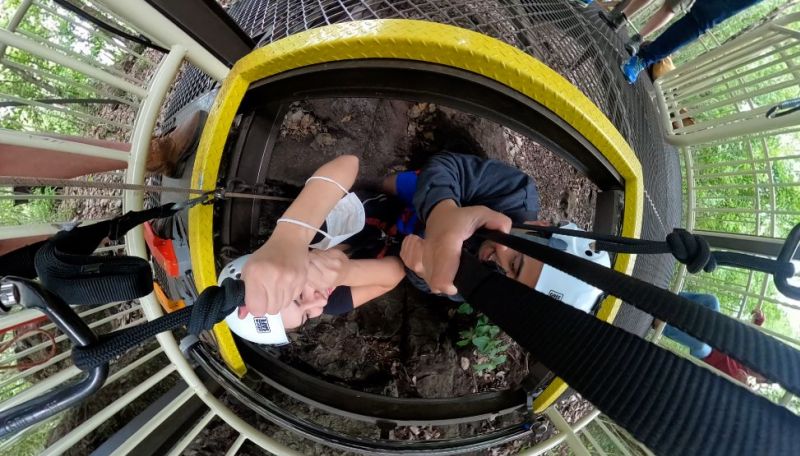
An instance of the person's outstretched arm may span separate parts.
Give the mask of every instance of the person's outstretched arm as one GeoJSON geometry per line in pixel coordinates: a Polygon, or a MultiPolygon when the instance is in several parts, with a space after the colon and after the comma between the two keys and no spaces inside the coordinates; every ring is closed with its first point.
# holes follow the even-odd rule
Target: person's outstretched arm
{"type": "Polygon", "coordinates": [[[350,286],[351,290],[354,309],[394,289],[405,276],[405,272],[402,261],[397,257],[385,257],[380,259],[349,260],[349,266],[346,270],[346,274],[342,281],[342,285],[350,286]]]}
{"type": "Polygon", "coordinates": [[[313,288],[320,291],[339,287],[348,287],[351,293],[353,309],[390,291],[398,285],[405,275],[405,271],[401,260],[397,257],[386,257],[378,259],[370,259],[350,260],[342,251],[335,249],[324,251],[314,251],[309,256],[310,265],[308,279],[308,284],[313,288]]]}
{"type": "MultiPolygon", "coordinates": [[[[256,316],[277,313],[299,295],[307,279],[308,257],[308,246],[316,232],[304,227],[288,223],[278,223],[269,240],[253,254],[243,269],[242,278],[245,282],[245,308],[240,308],[239,315],[243,318],[248,312],[256,316]]],[[[338,201],[345,195],[335,184],[317,179],[310,180],[282,217],[297,220],[314,227],[320,227],[328,214],[338,201]]],[[[317,170],[313,175],[330,178],[349,190],[358,174],[358,157],[345,155],[328,162],[317,170]]]]}

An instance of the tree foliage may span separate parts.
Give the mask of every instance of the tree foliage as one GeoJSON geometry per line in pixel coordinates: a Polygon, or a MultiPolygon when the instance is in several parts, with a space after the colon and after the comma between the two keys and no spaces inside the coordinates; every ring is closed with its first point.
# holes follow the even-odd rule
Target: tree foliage
{"type": "MultiPolygon", "coordinates": [[[[0,68],[0,97],[7,101],[46,99],[115,100],[121,103],[133,101],[128,95],[80,72],[13,47],[7,47],[4,58],[5,62],[0,68]]],[[[121,78],[132,80],[126,73],[125,63],[130,61],[131,54],[125,51],[127,45],[120,40],[92,29],[92,25],[44,1],[45,7],[54,9],[55,13],[35,4],[31,6],[16,30],[21,34],[69,56],[74,60],[100,67],[121,78]]],[[[81,114],[98,117],[100,105],[91,103],[58,103],[47,106],[16,106],[0,108],[0,128],[84,136],[91,136],[92,127],[103,120],[81,118],[81,114]]],[[[7,25],[22,0],[5,0],[0,7],[0,24],[7,25]]],[[[111,127],[107,132],[109,139],[121,135],[119,130],[111,127]]]]}

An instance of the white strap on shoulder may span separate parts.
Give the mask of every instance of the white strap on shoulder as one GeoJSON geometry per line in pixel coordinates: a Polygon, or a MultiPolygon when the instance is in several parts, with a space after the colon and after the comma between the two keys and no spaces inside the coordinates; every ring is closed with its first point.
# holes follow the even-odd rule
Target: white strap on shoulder
{"type": "Polygon", "coordinates": [[[314,180],[320,180],[325,181],[336,185],[346,196],[349,192],[346,188],[336,181],[330,178],[323,176],[311,176],[311,177],[307,179],[305,183],[307,184],[309,181],[314,180]]]}
{"type": "Polygon", "coordinates": [[[304,222],[297,220],[289,218],[279,218],[276,223],[287,223],[297,225],[314,231],[322,235],[327,238],[332,238],[332,236],[327,233],[308,224],[304,222]]]}

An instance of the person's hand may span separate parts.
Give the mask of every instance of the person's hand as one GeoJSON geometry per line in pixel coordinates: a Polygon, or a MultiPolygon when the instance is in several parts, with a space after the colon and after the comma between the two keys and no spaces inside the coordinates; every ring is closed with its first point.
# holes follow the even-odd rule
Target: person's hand
{"type": "Polygon", "coordinates": [[[242,272],[242,279],[245,283],[245,306],[239,308],[239,318],[245,318],[248,312],[259,318],[268,313],[273,315],[278,313],[300,295],[307,280],[308,258],[308,247],[301,236],[293,235],[294,226],[283,226],[276,230],[267,242],[253,254],[245,265],[242,272]]]}
{"type": "Polygon", "coordinates": [[[400,258],[405,266],[419,276],[424,277],[423,257],[423,253],[425,241],[421,237],[412,234],[405,237],[402,243],[400,254],[400,258]]]}
{"type": "Polygon", "coordinates": [[[513,224],[510,218],[500,213],[483,206],[460,207],[452,200],[444,200],[436,205],[430,213],[427,220],[425,229],[426,237],[424,241],[422,258],[423,278],[429,285],[433,293],[453,295],[458,292],[453,282],[459,265],[462,245],[478,228],[486,228],[509,233],[513,224]]]}
{"type": "Polygon", "coordinates": [[[323,251],[315,250],[309,253],[309,264],[307,282],[313,289],[323,291],[323,292],[341,285],[346,273],[346,270],[349,260],[343,252],[337,249],[331,249],[323,251]]]}

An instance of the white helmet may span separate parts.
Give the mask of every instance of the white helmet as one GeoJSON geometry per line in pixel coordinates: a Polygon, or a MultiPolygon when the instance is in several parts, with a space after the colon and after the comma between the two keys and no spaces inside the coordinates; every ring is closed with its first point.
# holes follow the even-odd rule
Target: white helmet
{"type": "MultiPolygon", "coordinates": [[[[274,315],[266,315],[262,317],[255,317],[250,313],[243,319],[238,318],[238,309],[227,316],[225,320],[233,333],[249,341],[259,344],[281,345],[289,342],[280,314],[274,315]]],[[[227,278],[240,279],[242,270],[250,256],[249,254],[238,258],[226,265],[220,273],[218,280],[219,285],[227,278]]]]}
{"type": "MultiPolygon", "coordinates": [[[[585,312],[590,313],[602,291],[580,280],[549,265],[544,264],[536,286],[535,290],[585,312]]],[[[595,252],[592,245],[594,241],[588,239],[557,234],[553,234],[549,241],[549,246],[575,255],[606,267],[610,267],[610,258],[607,252],[603,251],[595,252]]],[[[569,223],[561,228],[584,231],[573,223],[569,223]]]]}

